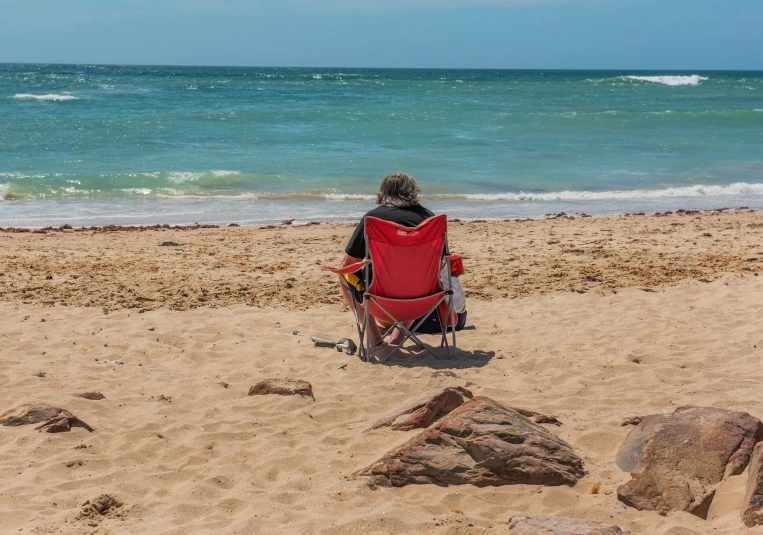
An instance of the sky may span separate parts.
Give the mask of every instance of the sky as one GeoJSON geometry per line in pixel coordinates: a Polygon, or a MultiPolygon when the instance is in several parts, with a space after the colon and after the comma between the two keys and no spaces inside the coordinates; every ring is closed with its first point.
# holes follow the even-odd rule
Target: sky
{"type": "Polygon", "coordinates": [[[0,0],[0,63],[90,63],[113,64],[441,68],[711,70],[763,70],[763,0],[66,0],[0,0]]]}

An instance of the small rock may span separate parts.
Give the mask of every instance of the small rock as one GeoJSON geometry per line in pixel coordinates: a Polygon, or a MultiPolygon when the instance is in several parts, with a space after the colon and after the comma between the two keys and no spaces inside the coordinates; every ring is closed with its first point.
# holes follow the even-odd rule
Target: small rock
{"type": "Polygon", "coordinates": [[[622,531],[619,527],[594,521],[568,517],[527,517],[515,516],[509,520],[509,530],[512,535],[630,535],[630,533],[622,531]]]}
{"type": "Polygon", "coordinates": [[[100,400],[105,399],[105,397],[102,393],[98,392],[87,392],[83,393],[73,394],[77,397],[78,397],[90,400],[100,400]]]}
{"type": "Polygon", "coordinates": [[[640,424],[643,418],[644,417],[637,416],[633,416],[635,417],[628,417],[623,419],[621,423],[621,427],[640,424]]]}
{"type": "Polygon", "coordinates": [[[301,380],[272,378],[260,382],[253,386],[249,389],[248,396],[273,394],[285,396],[290,395],[299,395],[305,397],[309,397],[315,400],[312,389],[312,385],[309,382],[301,380]]]}
{"type": "Polygon", "coordinates": [[[87,501],[82,505],[81,510],[76,518],[77,520],[86,519],[102,516],[112,515],[116,513],[118,509],[124,505],[119,499],[107,494],[102,494],[92,500],[87,501]]]}
{"type": "Polygon", "coordinates": [[[160,246],[169,247],[177,247],[181,245],[180,243],[170,241],[166,241],[158,245],[160,246]]]}
{"type": "Polygon", "coordinates": [[[528,410],[515,407],[512,407],[512,410],[514,410],[526,417],[529,418],[536,423],[543,424],[548,424],[558,426],[562,426],[562,424],[555,416],[547,415],[528,410]]]}
{"type": "Polygon", "coordinates": [[[23,405],[0,414],[0,425],[9,426],[18,426],[42,423],[36,430],[45,431],[51,433],[70,431],[71,427],[82,427],[86,429],[90,432],[94,432],[91,427],[68,411],[63,409],[44,404],[36,405],[23,405]]]}

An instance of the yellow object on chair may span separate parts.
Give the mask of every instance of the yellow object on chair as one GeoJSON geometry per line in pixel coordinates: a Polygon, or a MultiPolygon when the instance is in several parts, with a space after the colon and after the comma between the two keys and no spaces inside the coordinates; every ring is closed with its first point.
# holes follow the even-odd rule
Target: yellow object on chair
{"type": "Polygon", "coordinates": [[[344,275],[345,280],[347,281],[349,285],[355,288],[359,292],[364,290],[364,284],[362,280],[353,273],[349,273],[344,275]]]}

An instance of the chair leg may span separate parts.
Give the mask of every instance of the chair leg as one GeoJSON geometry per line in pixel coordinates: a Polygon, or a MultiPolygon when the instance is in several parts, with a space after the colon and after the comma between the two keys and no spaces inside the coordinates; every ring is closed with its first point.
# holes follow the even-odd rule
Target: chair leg
{"type": "Polygon", "coordinates": [[[456,331],[455,326],[454,324],[452,331],[452,342],[451,346],[452,350],[452,358],[456,358],[456,331]]]}
{"type": "MultiPolygon", "coordinates": [[[[456,354],[456,323],[452,327],[452,343],[451,345],[452,349],[452,353],[451,358],[455,358],[456,354]]],[[[449,308],[448,312],[449,316],[449,319],[455,316],[455,313],[453,305],[453,298],[452,294],[449,298],[449,308]]],[[[458,321],[455,322],[458,323],[458,321]]]]}
{"type": "Polygon", "coordinates": [[[367,354],[364,341],[365,327],[365,323],[362,327],[356,308],[356,305],[353,305],[353,313],[356,324],[356,328],[359,335],[359,342],[358,346],[359,352],[359,356],[363,362],[367,362],[368,360],[367,354]]]}

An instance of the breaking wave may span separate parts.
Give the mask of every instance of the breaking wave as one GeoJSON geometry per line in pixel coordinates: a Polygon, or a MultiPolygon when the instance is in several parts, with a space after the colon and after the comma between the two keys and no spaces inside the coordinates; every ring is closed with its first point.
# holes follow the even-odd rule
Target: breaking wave
{"type": "MultiPolygon", "coordinates": [[[[241,175],[241,172],[237,171],[219,170],[210,170],[212,171],[200,172],[170,172],[167,176],[167,180],[172,183],[179,184],[190,182],[198,182],[205,179],[209,179],[213,181],[217,178],[221,178],[237,176],[241,175]]],[[[144,175],[156,177],[160,176],[160,173],[147,173],[144,175]]]]}
{"type": "Polygon", "coordinates": [[[19,93],[15,94],[13,98],[19,100],[27,100],[50,101],[62,101],[79,100],[79,98],[72,95],[66,94],[47,94],[41,95],[25,93],[19,93]]]}
{"type": "MultiPolygon", "coordinates": [[[[0,199],[10,200],[23,199],[41,199],[62,197],[71,198],[90,198],[99,199],[136,197],[166,199],[223,199],[247,201],[277,201],[294,202],[311,201],[371,203],[376,200],[376,195],[371,193],[344,193],[336,191],[312,190],[284,191],[280,192],[251,190],[245,191],[235,188],[209,189],[206,184],[197,184],[193,187],[194,181],[218,176],[224,179],[237,176],[237,172],[213,171],[204,173],[178,173],[174,177],[170,174],[168,182],[121,187],[109,190],[80,188],[78,182],[75,186],[59,187],[44,186],[36,187],[12,182],[0,183],[0,199]]],[[[465,193],[431,194],[422,196],[424,200],[475,202],[514,202],[518,203],[539,202],[613,201],[670,198],[763,197],[763,183],[738,182],[726,185],[697,185],[656,189],[594,191],[518,192],[471,194],[465,193]]]]}
{"type": "Polygon", "coordinates": [[[702,82],[707,80],[710,78],[694,74],[696,75],[680,76],[639,76],[633,75],[624,77],[627,79],[635,81],[646,82],[666,85],[671,86],[697,86],[702,82]]]}
{"type": "Polygon", "coordinates": [[[638,199],[682,197],[746,196],[763,196],[763,183],[740,183],[725,185],[700,185],[649,190],[591,191],[568,191],[541,193],[471,194],[464,197],[469,200],[494,201],[562,201],[638,199]]]}

